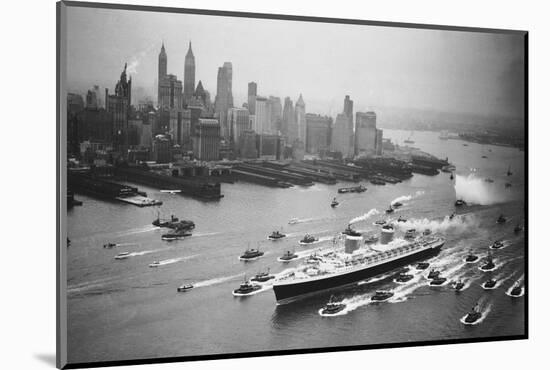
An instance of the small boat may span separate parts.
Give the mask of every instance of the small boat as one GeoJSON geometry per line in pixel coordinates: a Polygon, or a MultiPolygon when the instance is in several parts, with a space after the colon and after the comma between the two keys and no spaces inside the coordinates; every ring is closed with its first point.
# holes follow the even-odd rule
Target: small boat
{"type": "Polygon", "coordinates": [[[484,159],[489,158],[485,155],[484,155],[480,158],[486,158],[484,159]]]}
{"type": "Polygon", "coordinates": [[[517,224],[514,229],[514,233],[516,234],[520,233],[523,229],[523,227],[519,224],[517,224]]]}
{"type": "Polygon", "coordinates": [[[104,243],[103,248],[112,248],[117,246],[117,244],[116,243],[112,243],[110,242],[105,244],[104,243]]]}
{"type": "Polygon", "coordinates": [[[468,144],[464,143],[463,146],[468,146],[468,144]]]}
{"type": "Polygon", "coordinates": [[[486,178],[485,177],[484,182],[490,183],[494,183],[494,180],[490,178],[486,178]]]}
{"type": "Polygon", "coordinates": [[[380,238],[376,235],[371,235],[367,237],[366,237],[364,241],[365,244],[372,244],[376,243],[379,239],[380,238]]]}
{"type": "Polygon", "coordinates": [[[391,205],[390,205],[388,209],[387,208],[385,212],[389,214],[389,213],[393,213],[394,211],[394,210],[391,205]]]}
{"type": "Polygon", "coordinates": [[[416,266],[416,270],[424,270],[428,268],[430,264],[427,262],[418,262],[416,266]]]}
{"type": "Polygon", "coordinates": [[[472,263],[476,262],[479,258],[479,256],[475,255],[471,249],[470,249],[469,253],[464,260],[467,263],[472,263]]]}
{"type": "Polygon", "coordinates": [[[387,183],[384,181],[376,178],[374,179],[370,179],[370,182],[374,185],[384,185],[387,183]]]}
{"type": "Polygon", "coordinates": [[[459,292],[463,290],[465,286],[465,283],[463,281],[459,280],[455,282],[454,281],[453,288],[456,291],[454,292],[459,292]]]}
{"type": "Polygon", "coordinates": [[[485,271],[489,271],[493,270],[496,266],[494,263],[494,262],[491,255],[489,254],[486,258],[484,264],[480,266],[480,270],[485,271]]]}
{"type": "Polygon", "coordinates": [[[294,259],[298,258],[298,255],[290,251],[286,251],[278,260],[282,262],[288,262],[294,259]]]}
{"type": "Polygon", "coordinates": [[[453,220],[455,216],[455,213],[453,213],[449,216],[449,220],[453,220]]]}
{"type": "Polygon", "coordinates": [[[67,236],[67,241],[66,244],[68,248],[71,244],[71,242],[69,238],[67,236]]]}
{"type": "Polygon", "coordinates": [[[334,208],[338,206],[339,204],[339,202],[335,199],[337,198],[334,198],[331,203],[331,207],[334,208]]]}
{"type": "Polygon", "coordinates": [[[269,271],[269,267],[267,271],[268,272],[261,272],[257,273],[254,277],[250,279],[251,281],[260,282],[265,282],[275,278],[275,276],[270,274],[269,271]]]}
{"type": "Polygon", "coordinates": [[[291,225],[296,224],[300,221],[299,220],[298,218],[293,218],[289,220],[288,224],[291,225]]]}
{"type": "Polygon", "coordinates": [[[342,233],[346,235],[351,236],[358,237],[362,235],[361,233],[351,228],[351,224],[348,224],[347,228],[342,233]]]}
{"type": "Polygon", "coordinates": [[[500,249],[504,247],[505,246],[503,241],[501,240],[497,240],[488,248],[493,249],[500,249]]]}
{"type": "Polygon", "coordinates": [[[254,292],[262,288],[261,287],[261,286],[257,284],[253,284],[245,278],[245,282],[242,283],[237,289],[233,290],[233,295],[236,296],[244,296],[249,295],[254,292]]]}
{"type": "Polygon", "coordinates": [[[313,243],[318,241],[319,239],[310,234],[305,234],[305,236],[299,242],[300,245],[305,245],[313,243]]]}
{"type": "Polygon", "coordinates": [[[191,284],[185,284],[177,288],[177,291],[180,292],[186,292],[194,288],[195,287],[191,284]]]}
{"type": "Polygon", "coordinates": [[[385,225],[386,223],[386,221],[384,220],[378,220],[373,223],[376,225],[385,225]]]}
{"type": "Polygon", "coordinates": [[[453,172],[452,174],[451,172],[450,179],[451,180],[455,179],[454,178],[453,172]]]}
{"type": "Polygon", "coordinates": [[[513,297],[517,297],[521,296],[523,289],[520,284],[519,280],[515,282],[509,293],[509,295],[513,297]]]}
{"type": "Polygon", "coordinates": [[[493,279],[489,279],[482,284],[482,288],[488,290],[496,288],[497,280],[493,279]]]}
{"type": "Polygon", "coordinates": [[[394,202],[396,203],[392,203],[391,206],[394,208],[398,208],[402,206],[403,204],[400,202],[394,202]]]}
{"type": "Polygon", "coordinates": [[[416,229],[411,229],[407,230],[404,237],[407,239],[411,239],[415,238],[416,234],[416,229]]]}
{"type": "Polygon", "coordinates": [[[379,290],[377,291],[376,291],[374,296],[371,297],[371,300],[380,302],[385,301],[392,297],[394,294],[393,292],[385,290],[379,290]]]}
{"type": "Polygon", "coordinates": [[[415,277],[411,274],[401,273],[394,279],[394,282],[399,283],[404,283],[409,281],[415,277]]]}
{"type": "Polygon", "coordinates": [[[473,324],[480,320],[482,316],[478,303],[476,303],[474,307],[473,306],[471,310],[464,318],[464,323],[469,324],[473,324]]]}
{"type": "Polygon", "coordinates": [[[435,269],[431,269],[427,277],[427,279],[433,280],[432,279],[438,278],[441,272],[440,271],[435,269]]]}
{"type": "Polygon", "coordinates": [[[499,224],[502,224],[506,222],[508,220],[504,217],[505,216],[501,214],[497,220],[496,222],[499,224]]]}
{"type": "Polygon", "coordinates": [[[161,265],[160,262],[161,261],[154,261],[153,263],[149,264],[149,267],[153,268],[158,267],[161,265]]]}
{"type": "Polygon", "coordinates": [[[440,277],[438,276],[430,281],[429,285],[432,286],[439,286],[446,282],[448,280],[444,277],[440,277]]]}
{"type": "Polygon", "coordinates": [[[424,230],[423,233],[424,236],[430,235],[432,233],[431,229],[428,229],[428,228],[424,230]]]}
{"type": "Polygon", "coordinates": [[[126,259],[130,257],[130,253],[128,252],[122,252],[118,254],[114,257],[114,258],[118,260],[121,260],[126,259]]]}
{"type": "Polygon", "coordinates": [[[340,302],[335,302],[333,298],[333,296],[331,296],[328,303],[322,308],[321,313],[321,314],[326,315],[333,315],[343,310],[346,306],[344,303],[340,302]]]}
{"type": "Polygon", "coordinates": [[[176,231],[161,235],[161,239],[167,241],[171,241],[184,238],[187,237],[192,236],[192,234],[184,230],[180,229],[181,230],[176,230],[176,231]]]}
{"type": "Polygon", "coordinates": [[[341,188],[338,189],[338,193],[342,194],[345,193],[361,193],[367,190],[367,188],[361,185],[355,187],[341,188]]]}
{"type": "Polygon", "coordinates": [[[466,205],[466,202],[465,201],[461,199],[457,199],[455,202],[455,206],[457,206],[457,207],[466,205]]]}
{"type": "Polygon", "coordinates": [[[240,260],[247,261],[254,260],[264,255],[264,252],[260,251],[258,247],[258,249],[248,248],[239,258],[240,260]]]}
{"type": "Polygon", "coordinates": [[[162,219],[160,218],[160,214],[158,214],[156,219],[152,222],[153,225],[159,227],[167,227],[171,225],[173,223],[175,223],[179,221],[179,219],[173,215],[171,215],[170,220],[162,219]]]}
{"type": "Polygon", "coordinates": [[[409,144],[414,144],[415,142],[411,139],[413,135],[413,132],[411,132],[409,136],[405,141],[404,139],[404,143],[409,144]]]}
{"type": "Polygon", "coordinates": [[[408,220],[404,218],[405,217],[400,216],[397,221],[398,222],[405,222],[408,220]]]}
{"type": "Polygon", "coordinates": [[[511,188],[512,186],[512,184],[508,182],[506,183],[505,184],[505,188],[511,188]]]}
{"type": "Polygon", "coordinates": [[[278,231],[273,231],[271,235],[268,236],[268,239],[273,240],[278,240],[283,238],[287,236],[284,234],[283,234],[277,230],[278,231]]]}
{"type": "Polygon", "coordinates": [[[509,165],[507,172],[507,176],[511,176],[513,173],[511,171],[511,166],[509,165]]]}

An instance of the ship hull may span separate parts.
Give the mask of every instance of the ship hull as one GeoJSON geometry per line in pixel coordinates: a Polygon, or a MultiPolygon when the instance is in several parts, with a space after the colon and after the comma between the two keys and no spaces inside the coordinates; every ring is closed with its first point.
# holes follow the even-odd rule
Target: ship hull
{"type": "Polygon", "coordinates": [[[419,260],[431,257],[439,253],[443,243],[440,245],[419,251],[417,253],[405,256],[386,263],[349,272],[344,274],[330,275],[325,278],[294,282],[296,283],[274,285],[273,288],[277,302],[277,304],[285,304],[312,294],[317,292],[326,290],[350,284],[382,274],[419,260]]]}

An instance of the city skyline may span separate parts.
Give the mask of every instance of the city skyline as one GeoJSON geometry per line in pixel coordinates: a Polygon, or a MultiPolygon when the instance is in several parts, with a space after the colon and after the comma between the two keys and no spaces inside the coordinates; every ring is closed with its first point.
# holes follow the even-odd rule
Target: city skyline
{"type": "Polygon", "coordinates": [[[196,63],[195,82],[201,81],[214,98],[217,68],[228,61],[233,65],[233,93],[236,107],[247,101],[247,83],[253,81],[258,82],[258,95],[297,98],[301,92],[308,103],[308,111],[334,116],[342,111],[341,96],[351,95],[356,103],[356,111],[364,111],[371,107],[383,106],[514,117],[523,116],[523,54],[520,36],[379,27],[369,26],[337,25],[331,34],[322,33],[322,29],[331,25],[325,24],[284,21],[246,19],[197,15],[131,12],[100,9],[93,10],[103,16],[87,18],[87,25],[78,20],[86,15],[81,8],[72,8],[68,31],[68,87],[70,91],[84,92],[96,84],[107,88],[124,62],[128,62],[128,72],[134,83],[135,99],[148,97],[155,101],[157,78],[157,59],[161,44],[165,44],[168,60],[168,71],[184,81],[185,54],[191,41],[196,63]],[[139,19],[143,26],[137,31],[129,25],[139,19]],[[253,22],[254,34],[245,31],[253,22]],[[106,19],[100,26],[95,19],[106,19]],[[272,60],[268,68],[265,60],[272,60]],[[469,60],[460,60],[466,54],[469,60]],[[131,35],[125,29],[132,29],[131,35]]]}

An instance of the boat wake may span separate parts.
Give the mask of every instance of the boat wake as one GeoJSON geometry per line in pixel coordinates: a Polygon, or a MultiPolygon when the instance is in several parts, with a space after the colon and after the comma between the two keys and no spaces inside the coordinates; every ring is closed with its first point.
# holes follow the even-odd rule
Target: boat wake
{"type": "Polygon", "coordinates": [[[459,321],[465,325],[471,325],[469,326],[477,325],[484,321],[487,316],[490,312],[492,307],[492,304],[487,304],[483,309],[481,313],[482,314],[479,320],[475,321],[476,322],[470,323],[466,322],[465,320],[468,315],[469,314],[464,315],[459,321]]]}
{"type": "Polygon", "coordinates": [[[191,259],[197,256],[198,255],[193,255],[189,256],[176,258],[173,258],[160,261],[156,262],[158,263],[153,263],[148,266],[152,267],[156,267],[173,264],[176,263],[191,259]]]}
{"type": "Polygon", "coordinates": [[[234,275],[215,278],[198,282],[193,284],[195,288],[206,287],[223,283],[228,281],[235,280],[243,276],[243,275],[244,274],[241,273],[234,275]]]}
{"type": "Polygon", "coordinates": [[[116,237],[120,237],[137,234],[149,232],[162,229],[158,227],[151,225],[146,225],[141,227],[127,230],[112,234],[112,235],[116,237]]]}
{"type": "Polygon", "coordinates": [[[365,280],[360,281],[356,284],[359,285],[369,284],[373,283],[387,279],[395,274],[393,273],[387,273],[389,274],[385,274],[378,276],[365,280]]]}

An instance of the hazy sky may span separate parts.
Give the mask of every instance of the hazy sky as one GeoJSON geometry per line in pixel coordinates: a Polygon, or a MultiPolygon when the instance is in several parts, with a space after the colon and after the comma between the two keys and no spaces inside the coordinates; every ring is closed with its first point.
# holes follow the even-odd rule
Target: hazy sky
{"type": "Polygon", "coordinates": [[[236,105],[241,105],[246,99],[248,81],[257,81],[259,95],[290,96],[295,102],[299,94],[303,94],[307,111],[334,115],[342,110],[344,95],[349,94],[354,101],[356,111],[379,106],[427,109],[488,115],[523,116],[524,59],[523,36],[451,31],[445,31],[255,19],[118,10],[110,10],[68,7],[68,52],[67,59],[68,89],[84,92],[94,84],[113,89],[126,61],[132,78],[134,96],[148,95],[156,102],[156,81],[159,51],[163,39],[168,57],[168,71],[183,80],[184,58],[191,40],[196,62],[196,83],[199,79],[215,99],[217,68],[227,60],[233,63],[233,93],[236,105]]]}

